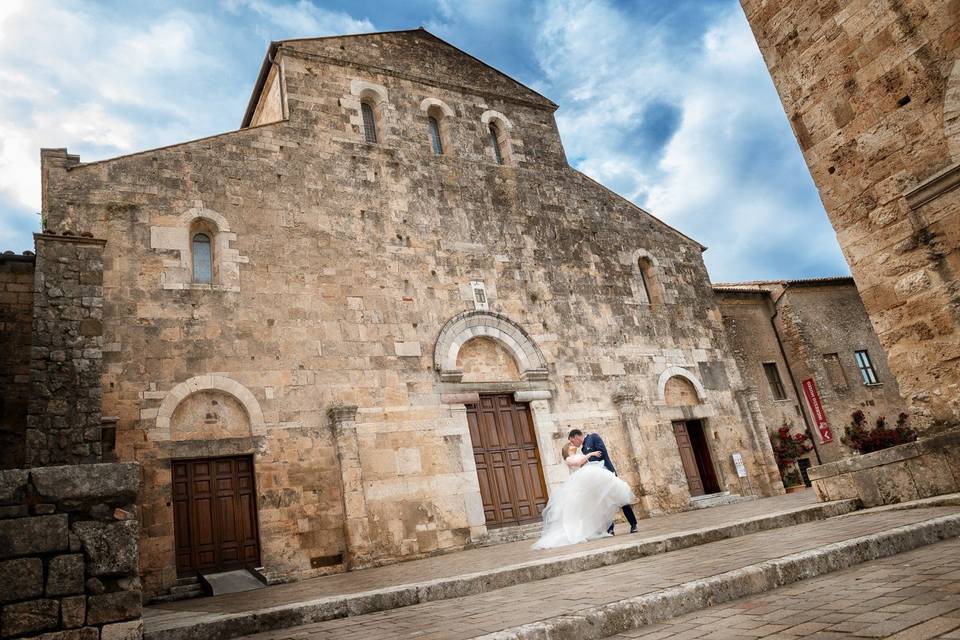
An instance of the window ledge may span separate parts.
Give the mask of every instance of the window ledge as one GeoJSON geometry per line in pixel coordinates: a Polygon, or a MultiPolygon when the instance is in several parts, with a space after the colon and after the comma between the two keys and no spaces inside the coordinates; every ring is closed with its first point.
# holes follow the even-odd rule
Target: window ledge
{"type": "Polygon", "coordinates": [[[232,292],[240,292],[240,286],[234,286],[218,284],[184,283],[172,283],[170,284],[165,284],[163,289],[172,290],[190,290],[209,291],[232,292]]]}
{"type": "Polygon", "coordinates": [[[789,398],[777,399],[775,397],[774,402],[779,403],[794,403],[794,400],[793,400],[789,398]]]}
{"type": "Polygon", "coordinates": [[[884,383],[880,382],[875,382],[877,383],[864,383],[864,386],[869,387],[882,387],[884,383]]]}

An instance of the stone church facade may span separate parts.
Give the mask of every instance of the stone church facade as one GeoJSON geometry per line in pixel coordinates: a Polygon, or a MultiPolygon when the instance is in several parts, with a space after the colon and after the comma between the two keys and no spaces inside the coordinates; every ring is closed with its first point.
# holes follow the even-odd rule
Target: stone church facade
{"type": "Polygon", "coordinates": [[[960,188],[960,79],[960,4],[955,0],[854,0],[815,2],[784,0],[740,0],[872,321],[919,427],[931,433],[960,424],[960,188]]]}
{"type": "Polygon", "coordinates": [[[62,447],[60,460],[81,462],[90,452],[141,464],[140,563],[146,595],[157,596],[196,572],[238,566],[260,567],[270,581],[289,580],[468,547],[537,519],[552,489],[566,478],[558,451],[570,428],[601,432],[645,516],[687,509],[696,495],[724,492],[770,495],[783,491],[754,389],[741,380],[697,243],[568,166],[553,116],[556,104],[423,30],[275,42],[269,50],[240,131],[86,164],[64,150],[42,151],[44,233],[37,236],[33,329],[38,330],[37,309],[74,309],[66,358],[54,344],[32,353],[53,376],[63,374],[94,384],[61,402],[47,381],[26,425],[25,451],[62,447]],[[56,431],[65,419],[92,422],[83,441],[67,442],[56,431]],[[749,476],[738,478],[732,455],[741,455],[749,476]],[[56,401],[65,407],[59,418],[42,415],[56,401]]]}

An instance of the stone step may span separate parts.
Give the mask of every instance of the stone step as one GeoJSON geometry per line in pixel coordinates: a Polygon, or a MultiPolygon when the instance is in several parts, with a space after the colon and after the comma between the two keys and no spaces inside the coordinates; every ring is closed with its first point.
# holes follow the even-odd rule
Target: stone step
{"type": "Polygon", "coordinates": [[[752,501],[758,499],[754,496],[744,496],[732,494],[729,492],[722,492],[724,493],[709,494],[701,496],[692,497],[689,502],[691,509],[701,509],[752,501]]]}
{"type": "Polygon", "coordinates": [[[617,600],[531,623],[486,634],[474,636],[472,640],[598,640],[682,615],[741,598],[766,592],[793,583],[960,536],[960,514],[954,513],[808,550],[691,581],[636,597],[617,600]]]}
{"type": "Polygon", "coordinates": [[[487,546],[530,539],[537,538],[542,530],[542,522],[538,522],[528,524],[509,527],[504,527],[488,530],[488,537],[484,542],[476,546],[487,546]]]}
{"type": "MultiPolygon", "coordinates": [[[[422,603],[461,597],[633,561],[637,559],[769,530],[783,528],[851,513],[859,507],[857,500],[826,503],[813,503],[777,512],[724,522],[721,515],[726,507],[717,508],[716,525],[649,536],[618,536],[586,545],[571,547],[569,553],[508,564],[491,548],[478,550],[492,556],[485,567],[479,565],[471,572],[428,580],[396,583],[381,587],[315,598],[304,598],[271,606],[236,610],[236,606],[223,609],[199,606],[183,612],[150,607],[145,612],[145,640],[221,640],[261,631],[283,628],[331,619],[393,609],[422,603]]],[[[265,594],[276,587],[269,587],[255,594],[265,594]]],[[[349,579],[351,574],[341,574],[342,578],[349,579]]],[[[212,598],[199,602],[216,601],[212,598]]]]}

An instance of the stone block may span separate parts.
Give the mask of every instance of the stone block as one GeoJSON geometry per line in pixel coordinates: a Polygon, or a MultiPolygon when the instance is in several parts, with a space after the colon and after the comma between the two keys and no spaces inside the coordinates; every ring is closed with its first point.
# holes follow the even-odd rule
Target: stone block
{"type": "Polygon", "coordinates": [[[51,599],[40,599],[5,605],[0,616],[0,626],[2,630],[3,637],[12,637],[54,629],[59,626],[59,601],[51,599]]]}
{"type": "Polygon", "coordinates": [[[64,598],[60,601],[61,609],[61,621],[64,628],[70,629],[83,626],[86,616],[86,596],[80,595],[64,598]]]}
{"type": "Polygon", "coordinates": [[[138,572],[138,527],[135,521],[102,522],[92,521],[81,521],[74,524],[74,531],[79,537],[90,561],[89,573],[94,576],[133,573],[138,572]]]}
{"type": "Polygon", "coordinates": [[[22,469],[0,470],[0,503],[7,503],[17,501],[17,494],[19,490],[27,484],[28,476],[28,472],[22,469]]]}
{"type": "Polygon", "coordinates": [[[125,621],[140,617],[142,612],[141,597],[140,592],[120,591],[89,597],[87,605],[87,625],[97,625],[112,622],[125,621]]]}
{"type": "Polygon", "coordinates": [[[876,482],[884,504],[893,504],[918,499],[917,489],[905,460],[874,469],[876,482]]]}
{"type": "Polygon", "coordinates": [[[84,577],[85,566],[83,554],[71,554],[67,555],[56,556],[49,561],[46,589],[46,596],[62,596],[83,593],[84,589],[84,577]]]}
{"type": "Polygon", "coordinates": [[[924,498],[956,492],[960,490],[951,471],[947,458],[937,453],[928,453],[907,461],[907,466],[919,497],[924,498]]]}
{"type": "Polygon", "coordinates": [[[143,620],[132,620],[132,621],[110,624],[104,626],[101,630],[100,640],[140,640],[143,636],[143,620]]]}
{"type": "Polygon", "coordinates": [[[93,627],[84,627],[82,628],[65,630],[48,633],[33,637],[29,640],[98,640],[100,636],[99,628],[93,627]]]}
{"type": "Polygon", "coordinates": [[[0,520],[0,558],[21,556],[59,551],[66,549],[69,543],[68,534],[68,517],[64,514],[4,520],[0,520]]]}
{"type": "Polygon", "coordinates": [[[40,558],[24,558],[0,562],[0,603],[4,603],[36,597],[43,594],[43,564],[40,558]]]}
{"type": "Polygon", "coordinates": [[[105,464],[73,465],[37,468],[32,470],[32,477],[34,484],[41,495],[60,501],[82,502],[91,501],[104,501],[130,503],[135,501],[139,487],[139,465],[135,463],[109,463],[105,464]]]}

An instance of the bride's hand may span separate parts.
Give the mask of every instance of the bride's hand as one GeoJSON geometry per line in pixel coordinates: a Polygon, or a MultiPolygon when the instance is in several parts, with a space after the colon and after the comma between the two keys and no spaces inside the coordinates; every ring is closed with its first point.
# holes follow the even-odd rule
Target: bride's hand
{"type": "Polygon", "coordinates": [[[602,452],[598,451],[594,451],[587,454],[588,459],[589,458],[598,458],[602,456],[602,452]]]}

